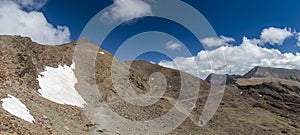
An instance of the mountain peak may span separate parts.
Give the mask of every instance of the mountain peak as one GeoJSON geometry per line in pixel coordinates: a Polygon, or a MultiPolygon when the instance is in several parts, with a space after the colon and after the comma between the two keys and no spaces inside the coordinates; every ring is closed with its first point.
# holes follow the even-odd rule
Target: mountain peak
{"type": "Polygon", "coordinates": [[[78,44],[83,43],[90,43],[90,40],[87,38],[83,37],[83,38],[77,40],[77,42],[78,44]]]}
{"type": "Polygon", "coordinates": [[[257,66],[244,75],[245,78],[274,78],[285,79],[289,80],[300,81],[300,71],[295,69],[287,69],[281,68],[263,67],[257,66]]]}

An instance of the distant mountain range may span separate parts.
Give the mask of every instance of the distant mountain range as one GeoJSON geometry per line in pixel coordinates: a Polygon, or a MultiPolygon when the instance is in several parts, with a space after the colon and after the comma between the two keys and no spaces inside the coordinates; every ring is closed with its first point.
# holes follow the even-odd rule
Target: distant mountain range
{"type": "Polygon", "coordinates": [[[300,82],[300,71],[296,69],[286,69],[280,68],[262,67],[256,67],[244,75],[245,78],[255,78],[253,77],[262,78],[278,78],[283,79],[292,80],[300,82]]]}
{"type": "Polygon", "coordinates": [[[213,76],[225,76],[226,78],[226,84],[231,84],[235,82],[239,79],[242,78],[264,78],[283,79],[300,82],[300,70],[294,69],[275,68],[269,67],[262,67],[256,66],[258,67],[255,67],[245,74],[243,75],[232,75],[224,74],[226,75],[211,74],[204,80],[208,82],[209,84],[212,77],[213,76]]]}
{"type": "Polygon", "coordinates": [[[243,76],[233,75],[210,75],[205,81],[183,72],[142,61],[119,62],[113,55],[84,39],[59,46],[48,46],[32,42],[30,38],[15,36],[0,36],[0,97],[2,106],[0,108],[0,134],[52,134],[56,135],[67,134],[77,135],[94,134],[104,135],[111,134],[162,134],[156,130],[146,131],[130,128],[122,123],[111,125],[117,119],[107,119],[117,117],[111,113],[107,113],[111,110],[126,119],[134,121],[144,121],[153,120],[166,114],[173,108],[175,112],[188,118],[168,135],[195,135],[202,134],[207,135],[222,134],[226,135],[251,134],[275,135],[286,134],[296,135],[300,133],[300,74],[299,70],[264,67],[256,67],[243,76]],[[198,126],[198,120],[206,104],[211,86],[210,78],[219,78],[222,84],[226,84],[224,95],[219,107],[213,118],[203,127],[198,126]],[[147,93],[153,91],[160,92],[159,86],[165,88],[164,94],[149,106],[135,105],[124,99],[119,94],[132,88],[134,92],[127,96],[144,96],[143,99],[151,101],[151,97],[147,97],[147,93]],[[192,93],[194,89],[200,86],[200,91],[191,95],[196,97],[196,103],[191,106],[191,113],[181,106],[189,95],[180,91],[182,87],[182,82],[187,82],[183,89],[192,93]],[[8,106],[16,104],[23,109],[12,111],[8,106]],[[175,102],[181,94],[185,94],[179,103],[175,102]],[[129,132],[120,132],[125,128],[129,132]],[[81,56],[75,58],[77,52],[81,56]],[[24,112],[26,116],[17,114],[24,112]],[[225,76],[227,80],[221,80],[225,76]],[[101,106],[104,102],[107,106],[101,106]]]}

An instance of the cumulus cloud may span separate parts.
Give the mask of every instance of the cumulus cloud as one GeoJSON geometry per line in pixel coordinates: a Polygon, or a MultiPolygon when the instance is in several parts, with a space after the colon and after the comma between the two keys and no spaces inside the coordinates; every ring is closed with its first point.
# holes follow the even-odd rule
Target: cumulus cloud
{"type": "Polygon", "coordinates": [[[116,21],[120,21],[122,22],[132,18],[136,18],[146,16],[152,15],[153,14],[152,12],[151,5],[147,3],[143,0],[114,0],[114,2],[113,6],[101,15],[100,20],[106,23],[111,23],[116,21]]]}
{"type": "MultiPolygon", "coordinates": [[[[64,26],[54,26],[47,21],[43,13],[41,12],[33,11],[27,12],[22,10],[22,3],[21,4],[10,0],[1,0],[0,3],[0,34],[3,35],[18,35],[30,37],[33,41],[43,44],[56,45],[68,42],[70,41],[70,32],[68,27],[64,26]]],[[[27,5],[31,6],[30,5],[34,6],[35,5],[30,2],[34,2],[30,0],[29,0],[27,5]]],[[[20,1],[22,0],[17,0],[20,2],[23,2],[23,6],[26,5],[26,0],[20,1]]]]}
{"type": "Polygon", "coordinates": [[[226,45],[230,45],[230,43],[235,42],[235,39],[229,37],[221,36],[219,37],[210,37],[202,39],[201,42],[204,46],[213,47],[226,45]]]}
{"type": "Polygon", "coordinates": [[[292,69],[300,69],[300,53],[293,54],[291,53],[282,53],[278,50],[274,49],[269,49],[259,46],[259,40],[255,39],[249,39],[244,36],[242,44],[238,46],[223,46],[218,48],[214,50],[208,51],[204,50],[199,52],[197,56],[191,57],[180,57],[176,58],[172,61],[163,61],[159,62],[159,65],[184,71],[204,79],[211,73],[224,74],[236,74],[243,75],[254,67],[256,66],[277,67],[292,69]],[[196,62],[198,66],[194,67],[191,66],[193,62],[196,62]],[[224,57],[227,60],[224,63],[224,57]]]}
{"type": "Polygon", "coordinates": [[[181,44],[175,41],[169,41],[166,45],[166,49],[168,50],[175,51],[175,50],[180,51],[182,46],[181,44]]]}
{"type": "Polygon", "coordinates": [[[272,45],[282,45],[284,41],[288,38],[293,36],[294,35],[292,31],[291,30],[286,28],[282,29],[278,28],[270,27],[271,28],[267,28],[262,31],[261,34],[260,39],[261,37],[262,44],[268,43],[272,45]]]}
{"type": "Polygon", "coordinates": [[[21,6],[21,7],[26,9],[29,10],[38,10],[42,8],[47,2],[49,0],[12,0],[15,2],[21,6]]]}

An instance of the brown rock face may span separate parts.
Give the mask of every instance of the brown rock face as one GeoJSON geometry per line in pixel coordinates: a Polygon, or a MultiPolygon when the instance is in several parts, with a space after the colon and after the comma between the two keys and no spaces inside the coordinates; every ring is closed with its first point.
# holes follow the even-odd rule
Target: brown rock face
{"type": "MultiPolygon", "coordinates": [[[[173,135],[224,134],[264,134],[268,135],[281,134],[300,134],[300,114],[300,87],[299,82],[285,77],[276,79],[270,79],[260,75],[261,78],[234,78],[234,82],[227,83],[222,101],[214,117],[204,126],[200,127],[198,123],[208,97],[211,87],[209,83],[186,73],[142,61],[120,62],[115,59],[113,55],[91,43],[86,39],[59,46],[47,46],[34,43],[28,38],[13,36],[0,36],[0,98],[6,98],[7,94],[13,95],[26,105],[37,122],[32,124],[10,114],[0,107],[0,134],[53,134],[57,135],[66,134],[76,135],[81,134],[123,134],[127,135],[129,132],[122,132],[124,126],[132,134],[164,134],[154,130],[130,129],[135,126],[122,123],[111,125],[118,118],[108,110],[127,120],[144,122],[157,119],[167,114],[172,108],[177,115],[187,118],[168,134],[173,135]],[[88,104],[84,109],[73,106],[57,104],[41,97],[38,92],[39,83],[36,79],[46,66],[55,67],[65,64],[69,66],[75,61],[76,68],[75,72],[78,82],[75,87],[88,104]],[[184,101],[192,101],[187,97],[195,97],[195,104],[191,104],[190,108],[185,108],[184,101]],[[143,100],[134,100],[137,96],[142,96],[144,100],[156,101],[148,105],[143,105],[143,100]],[[154,91],[158,96],[146,95],[154,91]],[[182,99],[182,103],[176,103],[178,99],[182,99]],[[193,90],[200,87],[199,93],[193,90]],[[131,93],[125,92],[133,89],[131,93]],[[162,96],[158,94],[163,90],[162,96]],[[131,101],[138,103],[134,105],[131,101]],[[188,91],[185,93],[181,90],[188,91]]],[[[283,70],[289,74],[290,70],[283,70]]],[[[163,130],[166,126],[158,129],[163,130]]]]}

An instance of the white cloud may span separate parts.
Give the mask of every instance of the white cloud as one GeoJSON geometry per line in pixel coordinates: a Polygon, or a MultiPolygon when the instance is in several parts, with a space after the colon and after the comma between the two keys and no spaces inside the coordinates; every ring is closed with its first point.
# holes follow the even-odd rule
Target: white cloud
{"type": "Polygon", "coordinates": [[[29,12],[23,11],[20,6],[16,3],[12,1],[5,0],[1,0],[3,1],[0,1],[0,33],[2,35],[18,35],[31,37],[33,41],[43,44],[47,44],[54,45],[65,43],[70,41],[70,32],[67,26],[58,26],[56,27],[49,23],[42,12],[33,11],[29,12]]]}
{"type": "Polygon", "coordinates": [[[261,34],[260,39],[261,37],[262,44],[268,43],[272,45],[282,45],[285,40],[290,37],[294,35],[292,31],[291,30],[286,28],[283,29],[271,27],[269,28],[267,28],[262,31],[261,34]]]}
{"type": "Polygon", "coordinates": [[[169,41],[166,45],[166,49],[173,51],[175,50],[180,51],[182,46],[181,44],[175,41],[169,41]]]}
{"type": "Polygon", "coordinates": [[[12,0],[14,1],[18,4],[23,8],[27,9],[28,10],[38,10],[40,9],[46,4],[48,0],[12,0]]]}
{"type": "Polygon", "coordinates": [[[223,46],[218,48],[214,50],[208,51],[204,50],[199,52],[197,56],[191,57],[180,57],[176,58],[172,61],[163,61],[159,62],[159,65],[184,71],[204,79],[211,73],[224,74],[226,73],[231,74],[238,74],[243,75],[254,67],[256,66],[277,67],[293,69],[300,69],[300,53],[295,54],[289,53],[282,53],[275,49],[270,49],[264,48],[258,45],[259,40],[255,39],[249,39],[244,37],[241,45],[237,46],[223,46]],[[198,67],[193,67],[191,66],[193,62],[197,63],[198,67]],[[224,60],[224,55],[226,60],[226,65],[224,60]],[[198,69],[199,74],[196,73],[198,69]],[[213,64],[213,70],[211,67],[213,64]]]}
{"type": "Polygon", "coordinates": [[[218,46],[229,45],[229,43],[235,42],[235,39],[229,37],[221,36],[219,37],[210,37],[202,39],[201,42],[204,46],[213,47],[218,46]]]}
{"type": "Polygon", "coordinates": [[[122,22],[132,18],[136,18],[146,16],[153,15],[151,7],[149,4],[142,0],[114,0],[114,3],[112,7],[107,11],[102,14],[100,20],[106,23],[111,23],[115,21],[122,21],[122,22]]]}

